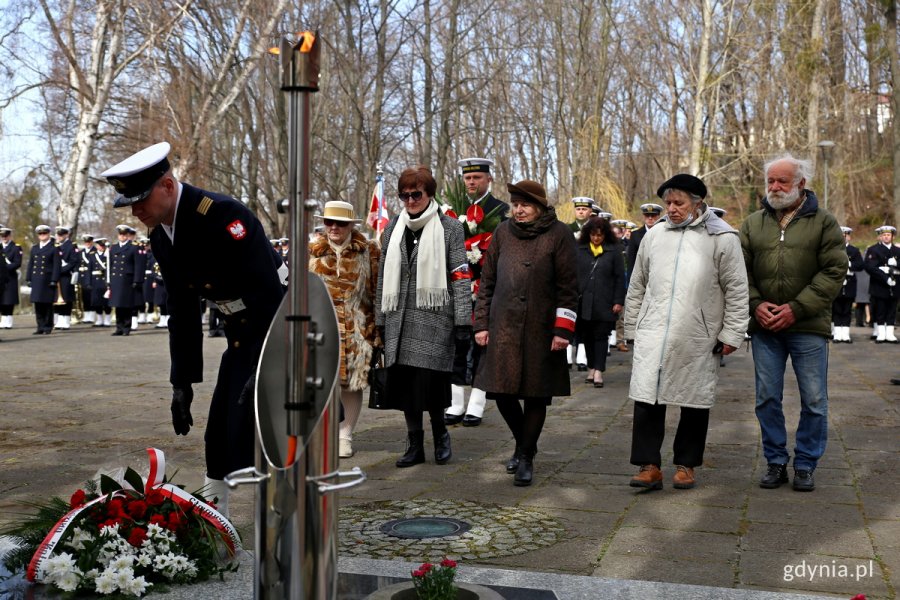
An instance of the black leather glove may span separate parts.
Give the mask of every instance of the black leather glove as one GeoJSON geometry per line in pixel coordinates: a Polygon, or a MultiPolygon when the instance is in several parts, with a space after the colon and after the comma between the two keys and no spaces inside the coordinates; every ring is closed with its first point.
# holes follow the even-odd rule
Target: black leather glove
{"type": "Polygon", "coordinates": [[[190,408],[193,397],[193,392],[191,386],[187,385],[186,387],[173,387],[173,393],[171,406],[172,418],[174,430],[177,435],[187,435],[193,423],[190,408]]]}
{"type": "Polygon", "coordinates": [[[238,402],[239,405],[246,403],[253,404],[255,396],[256,380],[256,374],[254,373],[247,381],[242,389],[238,402]]]}

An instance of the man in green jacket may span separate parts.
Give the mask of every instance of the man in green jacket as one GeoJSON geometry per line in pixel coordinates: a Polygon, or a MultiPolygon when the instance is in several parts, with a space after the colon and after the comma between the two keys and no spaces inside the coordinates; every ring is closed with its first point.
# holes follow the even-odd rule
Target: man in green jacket
{"type": "Polygon", "coordinates": [[[787,154],[766,164],[767,197],[762,201],[763,209],[749,216],[742,225],[740,235],[749,282],[752,343],[756,385],[756,413],[760,424],[764,454],[769,468],[759,484],[764,488],[776,488],[788,481],[787,466],[790,458],[782,403],[786,360],[790,357],[798,383],[801,401],[801,414],[796,434],[793,489],[811,492],[814,488],[813,472],[827,445],[827,340],[830,336],[831,306],[840,289],[847,270],[847,260],[840,228],[835,218],[819,206],[815,194],[804,187],[811,174],[811,164],[787,154]]]}

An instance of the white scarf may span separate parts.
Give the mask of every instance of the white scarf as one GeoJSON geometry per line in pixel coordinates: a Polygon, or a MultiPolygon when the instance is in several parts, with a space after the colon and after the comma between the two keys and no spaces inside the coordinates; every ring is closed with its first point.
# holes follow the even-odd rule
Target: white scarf
{"type": "Polygon", "coordinates": [[[341,263],[341,257],[344,250],[349,246],[352,239],[352,230],[341,244],[333,242],[330,238],[327,240],[330,247],[335,253],[336,259],[335,264],[336,276],[340,276],[341,271],[340,267],[341,263]]]}
{"type": "Polygon", "coordinates": [[[437,203],[432,201],[419,218],[411,220],[406,208],[400,213],[388,243],[385,259],[382,305],[382,312],[396,311],[399,306],[401,267],[401,247],[407,227],[412,231],[423,230],[418,242],[416,293],[416,304],[418,308],[434,309],[447,304],[449,300],[445,254],[444,231],[440,221],[437,203]]]}

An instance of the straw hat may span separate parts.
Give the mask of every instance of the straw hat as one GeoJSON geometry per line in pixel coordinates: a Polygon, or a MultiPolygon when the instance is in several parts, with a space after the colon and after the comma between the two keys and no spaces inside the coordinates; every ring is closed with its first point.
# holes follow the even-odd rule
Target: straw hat
{"type": "Polygon", "coordinates": [[[355,223],[362,221],[356,217],[353,205],[347,202],[341,201],[327,201],[324,207],[322,215],[316,215],[318,218],[355,223]]]}

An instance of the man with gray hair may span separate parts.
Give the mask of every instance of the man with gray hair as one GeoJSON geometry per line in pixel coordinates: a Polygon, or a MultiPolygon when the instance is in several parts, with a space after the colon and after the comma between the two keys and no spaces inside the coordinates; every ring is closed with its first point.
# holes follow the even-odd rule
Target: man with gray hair
{"type": "Polygon", "coordinates": [[[759,486],[767,489],[776,488],[788,481],[787,466],[789,459],[783,404],[784,371],[789,356],[799,385],[801,408],[794,452],[794,490],[811,492],[814,488],[813,472],[827,444],[827,376],[828,360],[827,341],[831,333],[831,306],[840,289],[847,270],[847,260],[841,230],[835,218],[819,206],[816,195],[804,187],[811,174],[810,163],[787,154],[765,164],[767,195],[762,202],[763,208],[749,216],[741,226],[740,237],[749,281],[752,342],[755,371],[757,417],[761,428],[763,450],[768,466],[759,486]]]}

